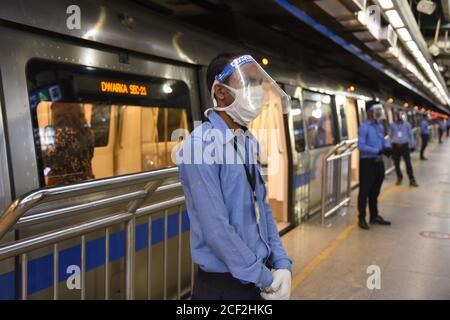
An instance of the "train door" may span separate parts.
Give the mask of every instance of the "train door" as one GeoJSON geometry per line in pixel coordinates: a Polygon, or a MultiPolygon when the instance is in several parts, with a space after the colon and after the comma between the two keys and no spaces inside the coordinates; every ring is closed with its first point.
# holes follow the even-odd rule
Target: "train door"
{"type": "Polygon", "coordinates": [[[4,211],[9,204],[11,200],[9,174],[7,151],[6,133],[5,130],[3,109],[4,111],[3,98],[2,86],[1,75],[0,71],[0,215],[4,211]]]}
{"type": "MultiPolygon", "coordinates": [[[[96,179],[84,185],[99,186],[92,194],[68,197],[62,195],[53,201],[49,201],[29,213],[57,212],[83,204],[93,204],[87,211],[68,214],[50,221],[44,219],[32,225],[19,225],[17,240],[124,211],[137,192],[145,187],[143,177],[147,177],[146,171],[158,171],[175,165],[169,155],[173,145],[171,135],[175,129],[191,129],[194,121],[200,119],[199,99],[195,68],[155,61],[131,54],[128,63],[123,63],[118,54],[101,48],[85,47],[40,35],[16,30],[0,29],[4,45],[0,50],[4,91],[0,96],[1,109],[6,120],[0,119],[0,177],[9,177],[8,170],[2,167],[7,165],[2,123],[6,123],[11,147],[11,175],[15,189],[11,191],[18,197],[32,190],[64,185],[63,189],[69,192],[78,190],[80,182],[96,179]],[[124,182],[118,189],[102,188],[110,182],[124,182]],[[11,52],[22,52],[19,57],[11,52]]],[[[189,245],[189,229],[185,207],[181,205],[151,212],[151,219],[141,216],[136,219],[136,293],[136,298],[142,299],[149,294],[154,298],[163,298],[165,286],[168,297],[176,296],[178,284],[184,290],[190,287],[192,272],[189,245]],[[164,238],[164,226],[170,223],[166,242],[164,238]],[[151,279],[151,293],[147,293],[147,284],[151,279]],[[177,253],[178,243],[182,245],[180,258],[177,253]],[[177,278],[177,265],[182,266],[177,278]],[[163,274],[167,275],[166,283],[163,274]]],[[[59,243],[59,266],[65,270],[59,274],[63,280],[56,285],[61,299],[79,298],[80,290],[71,291],[64,286],[66,277],[65,266],[79,263],[81,248],[84,242],[86,250],[86,299],[98,299],[106,296],[116,299],[124,296],[124,225],[119,223],[109,227],[110,251],[109,264],[89,249],[106,240],[105,230],[96,230],[82,238],[78,237],[59,243]],[[109,292],[104,291],[105,265],[109,266],[109,292]]],[[[27,256],[29,265],[36,266],[28,269],[28,299],[51,298],[53,293],[53,278],[47,263],[55,251],[52,245],[29,252],[27,256]]],[[[14,276],[18,266],[14,265],[14,259],[7,259],[0,266],[0,287],[8,291],[0,290],[0,297],[14,298],[21,286],[14,276]]],[[[161,193],[146,200],[146,204],[159,204],[183,195],[177,177],[172,177],[161,193]]],[[[1,201],[10,204],[9,190],[1,201]]]]}
{"type": "MultiPolygon", "coordinates": [[[[345,104],[344,108],[345,108],[346,117],[348,132],[348,139],[352,140],[358,138],[358,113],[357,102],[355,99],[347,97],[345,100],[345,104]]],[[[351,167],[351,185],[353,186],[359,183],[359,151],[356,147],[352,154],[351,167]]]]}
{"type": "Polygon", "coordinates": [[[322,185],[321,181],[322,171],[322,159],[332,146],[337,142],[336,137],[335,125],[336,121],[332,105],[332,96],[325,94],[307,90],[303,90],[302,95],[302,109],[306,130],[306,141],[308,146],[310,158],[310,172],[308,180],[309,186],[309,214],[312,214],[321,208],[321,195],[322,185]]]}
{"type": "Polygon", "coordinates": [[[274,218],[280,231],[285,228],[290,224],[289,217],[288,202],[289,198],[288,177],[288,153],[286,135],[286,131],[284,123],[284,117],[281,104],[277,94],[269,94],[267,99],[264,104],[261,114],[250,124],[249,128],[258,140],[260,145],[260,161],[266,177],[267,199],[272,209],[274,218]]]}
{"type": "Polygon", "coordinates": [[[306,130],[304,118],[304,114],[301,103],[301,96],[298,96],[292,99],[292,109],[291,113],[292,119],[292,126],[291,133],[292,131],[294,136],[293,159],[293,179],[292,183],[294,202],[294,211],[298,223],[308,217],[309,203],[309,182],[311,178],[311,172],[309,168],[309,152],[306,147],[307,143],[306,138],[306,130]]]}
{"type": "Polygon", "coordinates": [[[357,100],[358,119],[358,125],[360,125],[367,119],[367,115],[365,111],[365,101],[360,99],[357,100]]]}

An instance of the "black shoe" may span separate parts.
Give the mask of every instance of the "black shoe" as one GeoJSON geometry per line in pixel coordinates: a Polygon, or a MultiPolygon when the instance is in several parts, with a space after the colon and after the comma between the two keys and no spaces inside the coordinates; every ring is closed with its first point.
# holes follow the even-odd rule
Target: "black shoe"
{"type": "Polygon", "coordinates": [[[429,160],[427,158],[423,157],[421,157],[420,160],[429,160]]]}
{"type": "Polygon", "coordinates": [[[419,186],[415,180],[411,180],[413,181],[410,181],[410,186],[413,187],[419,187],[419,186]]]}
{"type": "Polygon", "coordinates": [[[368,230],[370,229],[368,224],[367,223],[365,219],[359,219],[359,221],[358,225],[361,229],[368,230]]]}
{"type": "Polygon", "coordinates": [[[402,183],[402,179],[404,178],[400,177],[402,178],[398,178],[396,184],[397,186],[401,184],[402,183]]]}
{"type": "Polygon", "coordinates": [[[390,225],[391,225],[391,222],[383,219],[381,216],[377,216],[375,220],[371,220],[370,223],[371,224],[390,225]]]}

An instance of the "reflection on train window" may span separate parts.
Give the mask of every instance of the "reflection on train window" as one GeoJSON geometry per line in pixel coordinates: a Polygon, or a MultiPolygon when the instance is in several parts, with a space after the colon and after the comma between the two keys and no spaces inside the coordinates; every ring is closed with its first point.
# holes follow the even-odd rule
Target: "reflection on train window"
{"type": "Polygon", "coordinates": [[[96,70],[86,71],[85,67],[75,67],[38,61],[31,62],[27,70],[30,93],[30,104],[32,109],[36,148],[41,175],[42,184],[46,186],[68,184],[82,181],[135,173],[174,166],[172,159],[172,149],[178,145],[178,140],[172,141],[172,135],[175,130],[190,130],[190,113],[189,90],[185,84],[180,81],[152,78],[137,78],[133,76],[96,70]],[[58,91],[57,99],[53,99],[48,88],[58,91]],[[47,64],[44,77],[41,73],[42,63],[47,64]]]}
{"type": "Polygon", "coordinates": [[[292,98],[292,105],[291,114],[292,114],[294,130],[295,146],[297,152],[304,152],[306,147],[305,134],[305,129],[304,125],[302,112],[300,102],[298,99],[292,98]]]}
{"type": "Polygon", "coordinates": [[[314,149],[324,146],[331,145],[335,143],[333,132],[334,130],[331,102],[331,97],[327,95],[305,91],[303,96],[304,116],[306,120],[308,141],[309,148],[314,149]]]}
{"type": "Polygon", "coordinates": [[[94,105],[91,110],[91,117],[87,116],[88,120],[90,117],[90,125],[94,133],[95,147],[104,147],[108,145],[108,136],[109,132],[111,111],[110,110],[110,106],[106,105],[94,105]]]}
{"type": "Polygon", "coordinates": [[[386,118],[379,121],[380,125],[381,123],[384,129],[384,135],[387,135],[389,128],[389,121],[388,112],[389,112],[386,106],[383,106],[386,117],[386,118]]]}
{"type": "MultiPolygon", "coordinates": [[[[348,139],[347,119],[346,118],[345,107],[344,103],[337,105],[340,125],[340,134],[342,140],[348,139]]],[[[345,97],[344,100],[345,102],[345,97]]]]}

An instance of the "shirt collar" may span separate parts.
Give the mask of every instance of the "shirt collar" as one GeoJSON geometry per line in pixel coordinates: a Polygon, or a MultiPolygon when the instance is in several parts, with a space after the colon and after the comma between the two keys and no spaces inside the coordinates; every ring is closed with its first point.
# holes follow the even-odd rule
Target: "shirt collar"
{"type": "MultiPolygon", "coordinates": [[[[219,114],[215,111],[211,111],[208,115],[208,118],[210,122],[215,129],[219,130],[222,135],[223,139],[221,141],[225,144],[230,142],[235,136],[234,132],[228,126],[219,114]]],[[[244,137],[248,137],[251,140],[257,141],[256,140],[252,133],[246,128],[245,127],[244,133],[244,137]]]]}

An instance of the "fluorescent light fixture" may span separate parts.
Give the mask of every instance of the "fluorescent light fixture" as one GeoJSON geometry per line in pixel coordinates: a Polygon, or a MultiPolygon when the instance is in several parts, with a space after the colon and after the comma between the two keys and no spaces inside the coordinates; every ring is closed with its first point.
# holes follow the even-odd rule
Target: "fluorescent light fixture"
{"type": "Polygon", "coordinates": [[[417,45],[414,41],[410,41],[406,42],[406,43],[411,52],[420,51],[417,45]]]}
{"type": "Polygon", "coordinates": [[[401,28],[396,30],[402,40],[406,42],[412,40],[411,34],[409,32],[407,28],[401,28]]]}
{"type": "Polygon", "coordinates": [[[169,94],[173,92],[173,89],[168,84],[164,84],[162,89],[164,93],[169,94]]]}
{"type": "Polygon", "coordinates": [[[433,66],[435,70],[439,72],[439,68],[436,62],[433,62],[433,66]]]}
{"type": "Polygon", "coordinates": [[[394,6],[391,0],[378,0],[379,5],[385,10],[390,9],[392,9],[394,6]]]}
{"type": "Polygon", "coordinates": [[[404,27],[404,24],[400,16],[396,10],[389,10],[385,12],[387,16],[389,21],[395,29],[396,28],[400,28],[404,27]]]}

